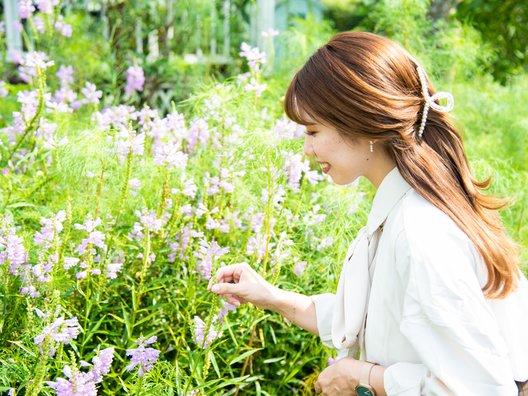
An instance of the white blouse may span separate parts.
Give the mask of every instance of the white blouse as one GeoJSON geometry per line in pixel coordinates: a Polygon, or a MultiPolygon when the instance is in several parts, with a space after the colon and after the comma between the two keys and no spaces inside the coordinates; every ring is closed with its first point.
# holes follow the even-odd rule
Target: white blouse
{"type": "MultiPolygon", "coordinates": [[[[385,367],[384,386],[388,395],[518,395],[518,390],[514,380],[521,382],[528,380],[528,283],[526,277],[522,275],[517,289],[504,300],[489,300],[481,293],[487,279],[485,264],[474,245],[465,233],[445,214],[411,188],[395,167],[384,179],[377,191],[367,225],[384,223],[373,263],[373,270],[364,339],[364,346],[360,346],[362,359],[377,363],[385,367]]],[[[325,293],[314,297],[319,335],[325,345],[333,347],[332,334],[333,310],[343,305],[336,301],[336,294],[325,293]]],[[[344,270],[349,262],[346,258],[344,270]]]]}

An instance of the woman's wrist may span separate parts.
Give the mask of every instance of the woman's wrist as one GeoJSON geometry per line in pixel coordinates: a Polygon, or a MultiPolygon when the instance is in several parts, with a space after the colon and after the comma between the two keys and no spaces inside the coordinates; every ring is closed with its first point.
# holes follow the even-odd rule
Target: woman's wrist
{"type": "Polygon", "coordinates": [[[377,396],[386,396],[384,385],[384,374],[385,368],[379,365],[375,365],[372,369],[370,376],[370,385],[374,390],[377,396]]]}
{"type": "Polygon", "coordinates": [[[269,309],[278,313],[283,316],[291,316],[291,302],[288,296],[290,293],[275,286],[270,286],[270,293],[269,306],[265,309],[269,309]]]}

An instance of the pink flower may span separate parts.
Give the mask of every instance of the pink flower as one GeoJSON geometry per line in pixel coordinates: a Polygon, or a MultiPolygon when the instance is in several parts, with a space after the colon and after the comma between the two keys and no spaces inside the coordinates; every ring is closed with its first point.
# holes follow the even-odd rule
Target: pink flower
{"type": "Polygon", "coordinates": [[[59,0],[34,0],[34,2],[37,6],[40,12],[44,14],[51,14],[53,11],[53,6],[55,6],[59,4],[59,0]]]}
{"type": "Polygon", "coordinates": [[[114,353],[114,347],[110,347],[98,352],[92,360],[92,364],[81,361],[80,365],[84,367],[92,366],[91,370],[85,373],[81,372],[76,368],[73,369],[68,366],[64,367],[63,372],[67,379],[57,378],[56,381],[47,381],[46,384],[56,391],[57,396],[97,396],[96,384],[102,382],[103,376],[109,373],[113,359],[114,353]]]}
{"type": "Polygon", "coordinates": [[[195,341],[197,345],[204,349],[208,347],[220,334],[214,330],[211,326],[207,329],[204,321],[198,316],[194,316],[195,327],[194,329],[195,337],[195,341]]]}
{"type": "Polygon", "coordinates": [[[26,19],[35,11],[35,7],[33,5],[33,1],[31,0],[19,0],[18,9],[19,7],[19,15],[21,19],[26,19]]]}
{"type": "Polygon", "coordinates": [[[56,342],[67,344],[73,339],[77,337],[81,329],[78,322],[77,318],[75,317],[71,319],[64,319],[64,316],[61,316],[52,323],[44,328],[41,334],[34,338],[34,344],[41,345],[45,338],[49,337],[56,342]]]}
{"type": "Polygon", "coordinates": [[[186,134],[186,139],[188,143],[188,149],[191,154],[194,150],[194,149],[198,142],[202,144],[206,144],[210,137],[209,127],[206,120],[199,118],[200,119],[193,120],[186,134]]]}
{"type": "Polygon", "coordinates": [[[39,16],[35,16],[33,19],[34,25],[36,30],[40,32],[40,33],[44,33],[45,31],[45,24],[43,19],[39,16]]]}
{"type": "Polygon", "coordinates": [[[292,188],[295,191],[299,189],[302,173],[306,170],[308,165],[306,161],[302,161],[302,154],[290,154],[286,159],[285,163],[286,173],[288,176],[288,186],[292,188]]]}
{"type": "Polygon", "coordinates": [[[73,75],[73,68],[71,65],[67,66],[61,65],[59,69],[56,74],[56,75],[59,79],[61,84],[61,86],[68,86],[68,85],[73,83],[74,82],[73,75]]]}
{"type": "Polygon", "coordinates": [[[102,95],[102,91],[98,90],[97,89],[94,83],[86,82],[85,87],[81,89],[81,93],[85,96],[83,103],[89,103],[98,104],[102,95]]]}
{"type": "Polygon", "coordinates": [[[239,55],[246,58],[248,62],[249,67],[253,70],[258,71],[261,64],[265,64],[267,61],[266,54],[260,51],[259,47],[252,47],[244,41],[241,45],[241,51],[239,55]]]}
{"type": "Polygon", "coordinates": [[[278,35],[279,33],[279,31],[272,28],[270,28],[267,30],[262,32],[261,35],[266,38],[270,37],[270,38],[278,35]]]}
{"type": "Polygon", "coordinates": [[[55,29],[61,34],[66,37],[71,37],[72,33],[72,26],[64,22],[63,16],[59,15],[57,20],[55,23],[55,29]]]}
{"type": "Polygon", "coordinates": [[[304,134],[305,126],[297,124],[285,118],[280,119],[276,120],[275,128],[275,132],[282,138],[287,139],[296,139],[301,138],[304,134]]]}
{"type": "Polygon", "coordinates": [[[294,274],[299,277],[300,276],[302,275],[305,270],[307,263],[306,261],[298,261],[297,257],[296,259],[295,257],[296,264],[293,270],[294,274]]]}
{"type": "Polygon", "coordinates": [[[141,92],[143,89],[145,78],[143,69],[139,66],[130,66],[127,71],[127,84],[125,90],[126,95],[130,95],[135,91],[141,92]]]}
{"type": "Polygon", "coordinates": [[[263,91],[266,90],[267,86],[266,84],[259,84],[256,80],[255,78],[251,78],[249,82],[246,84],[245,89],[246,92],[250,92],[254,91],[256,96],[260,97],[263,91]]]}
{"type": "Polygon", "coordinates": [[[211,275],[213,260],[220,258],[223,255],[229,252],[229,248],[221,248],[215,240],[210,243],[205,240],[199,240],[200,247],[198,252],[195,252],[195,256],[199,258],[198,264],[198,268],[201,275],[203,279],[208,280],[211,278],[211,275]]]}
{"type": "Polygon", "coordinates": [[[131,371],[137,366],[139,366],[138,374],[140,377],[144,375],[144,373],[149,371],[153,368],[153,364],[159,359],[160,351],[153,348],[145,348],[146,345],[152,344],[156,342],[157,337],[153,336],[146,340],[141,336],[135,343],[139,346],[134,349],[126,349],[126,355],[131,357],[130,364],[126,368],[127,371],[131,371]]]}

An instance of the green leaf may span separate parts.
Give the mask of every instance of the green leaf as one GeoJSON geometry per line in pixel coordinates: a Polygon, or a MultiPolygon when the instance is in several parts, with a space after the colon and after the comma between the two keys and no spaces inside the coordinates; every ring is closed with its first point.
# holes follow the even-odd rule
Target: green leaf
{"type": "Polygon", "coordinates": [[[244,360],[248,357],[257,352],[263,349],[264,348],[259,348],[255,349],[249,350],[231,360],[228,365],[232,365],[239,362],[244,360]]]}
{"type": "Polygon", "coordinates": [[[30,203],[24,202],[16,202],[18,203],[14,203],[6,206],[8,207],[6,208],[14,208],[27,207],[31,207],[35,208],[37,206],[35,205],[30,203]]]}
{"type": "Polygon", "coordinates": [[[278,362],[283,360],[287,357],[285,356],[281,356],[283,357],[272,358],[264,360],[263,363],[267,364],[272,363],[278,362]]]}

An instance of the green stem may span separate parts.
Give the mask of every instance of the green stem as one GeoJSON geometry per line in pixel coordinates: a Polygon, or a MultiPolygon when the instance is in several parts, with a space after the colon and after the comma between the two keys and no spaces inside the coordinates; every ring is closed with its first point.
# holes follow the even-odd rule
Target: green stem
{"type": "Polygon", "coordinates": [[[164,168],[164,181],[162,189],[161,201],[159,206],[158,209],[158,218],[162,215],[166,205],[165,202],[167,198],[170,194],[170,190],[171,174],[167,169],[168,168],[164,168]]]}
{"type": "MultiPolygon", "coordinates": [[[[273,177],[270,169],[268,166],[268,198],[266,210],[265,225],[266,241],[265,256],[263,260],[263,267],[262,274],[265,279],[267,270],[267,264],[269,257],[269,246],[271,239],[271,223],[273,207],[273,177]]],[[[268,164],[272,162],[268,162],[268,164]]]]}
{"type": "Polygon", "coordinates": [[[121,197],[119,203],[119,208],[118,215],[116,219],[116,224],[117,226],[117,221],[120,217],[124,208],[124,205],[128,191],[128,187],[131,174],[132,156],[132,152],[131,150],[128,154],[126,159],[125,178],[122,188],[121,197]]]}
{"type": "Polygon", "coordinates": [[[99,208],[102,195],[102,190],[104,174],[105,167],[104,165],[104,161],[101,161],[101,171],[98,182],[97,193],[96,205],[95,212],[95,216],[93,217],[97,218],[99,213],[99,208]]]}
{"type": "Polygon", "coordinates": [[[38,124],[37,120],[39,120],[41,114],[44,107],[44,93],[46,82],[45,75],[41,69],[37,69],[38,88],[39,92],[37,111],[29,123],[27,123],[23,134],[18,140],[14,147],[9,153],[7,160],[9,162],[12,158],[15,153],[26,138],[29,134],[33,132],[38,128],[38,124]]]}

